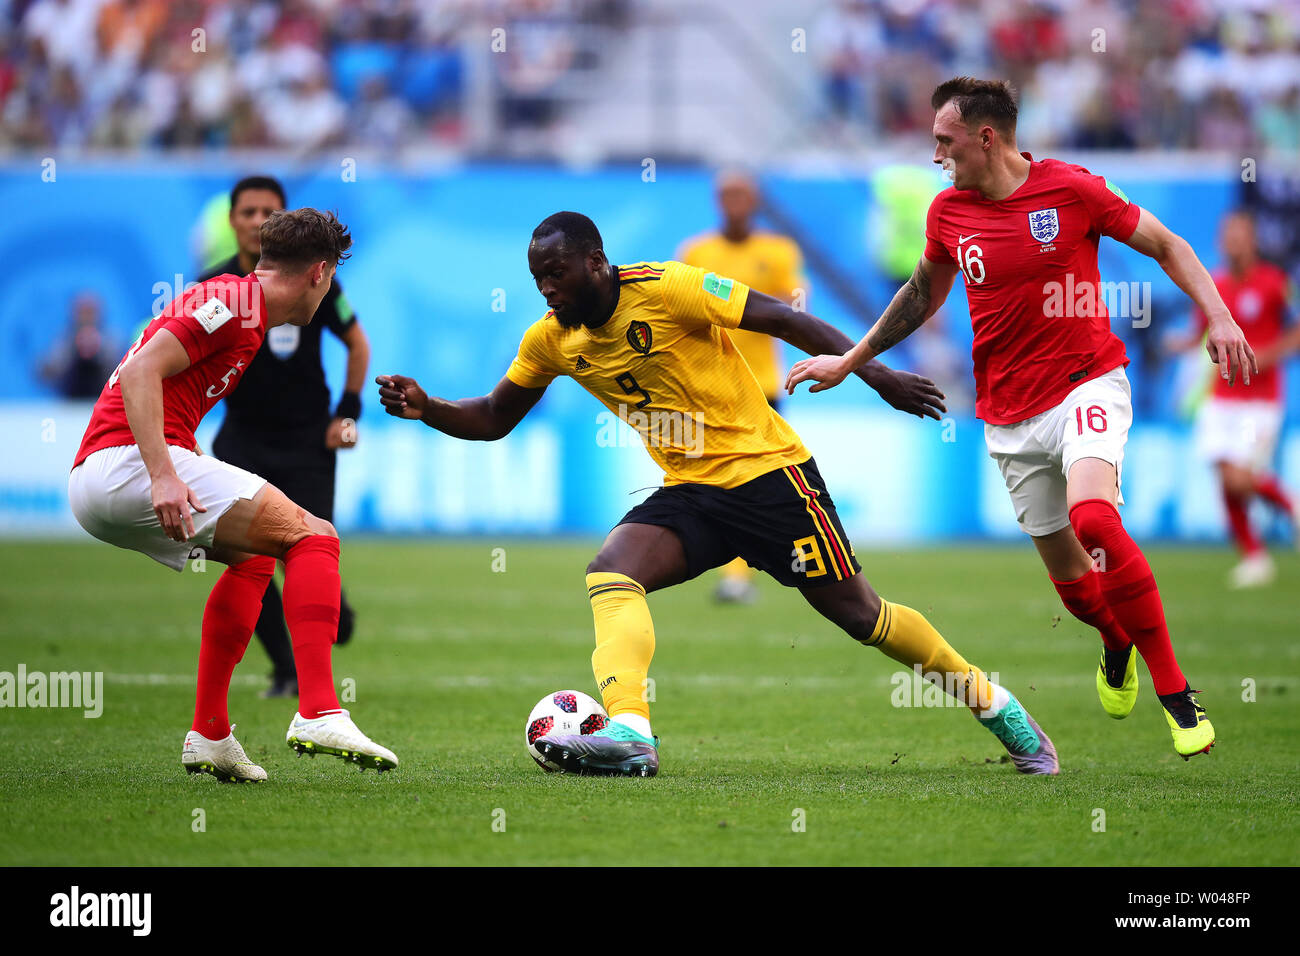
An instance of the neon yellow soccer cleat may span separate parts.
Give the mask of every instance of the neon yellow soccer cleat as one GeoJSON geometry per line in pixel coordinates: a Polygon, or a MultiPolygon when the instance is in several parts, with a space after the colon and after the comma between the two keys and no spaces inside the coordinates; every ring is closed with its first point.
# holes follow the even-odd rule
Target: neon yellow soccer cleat
{"type": "Polygon", "coordinates": [[[1197,693],[1189,688],[1181,692],[1160,697],[1173,738],[1176,752],[1186,760],[1195,755],[1209,752],[1215,741],[1215,731],[1204,709],[1192,694],[1197,693]]]}
{"type": "Polygon", "coordinates": [[[1096,679],[1097,692],[1103,709],[1114,719],[1123,719],[1129,715],[1135,705],[1138,691],[1137,658],[1131,643],[1127,652],[1113,652],[1104,648],[1097,672],[1096,679]]]}

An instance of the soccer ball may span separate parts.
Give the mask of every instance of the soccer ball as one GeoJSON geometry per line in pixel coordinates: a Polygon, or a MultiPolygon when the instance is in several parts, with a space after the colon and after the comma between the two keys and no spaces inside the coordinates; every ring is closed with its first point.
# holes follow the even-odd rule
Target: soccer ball
{"type": "Polygon", "coordinates": [[[537,703],[529,715],[525,730],[525,741],[529,754],[542,769],[550,772],[555,769],[548,765],[535,745],[540,738],[553,734],[590,734],[602,729],[610,722],[602,705],[587,694],[572,690],[564,690],[549,694],[537,703]]]}

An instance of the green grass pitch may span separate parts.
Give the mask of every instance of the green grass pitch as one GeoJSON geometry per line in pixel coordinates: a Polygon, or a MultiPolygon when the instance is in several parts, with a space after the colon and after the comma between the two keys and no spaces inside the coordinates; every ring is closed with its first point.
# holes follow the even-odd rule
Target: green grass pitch
{"type": "Polygon", "coordinates": [[[358,637],[334,654],[336,682],[355,680],[354,715],[363,729],[400,754],[401,768],[380,778],[329,758],[298,759],[283,742],[293,703],[260,700],[268,665],[255,642],[236,673],[230,709],[240,740],[271,777],[267,784],[232,786],[181,771],[179,751],[190,722],[201,607],[218,568],[175,575],[139,556],[91,543],[0,544],[0,671],[104,671],[104,711],[97,720],[66,709],[0,709],[0,864],[156,864],[889,864],[1199,865],[1295,863],[1298,846],[1300,643],[1296,640],[1300,558],[1280,554],[1278,584],[1256,592],[1228,592],[1222,581],[1232,557],[1224,550],[1150,550],[1181,659],[1220,737],[1213,753],[1186,763],[1176,755],[1144,667],[1138,708],[1126,721],[1110,720],[1099,707],[1093,685],[1098,641],[1064,612],[1028,546],[860,552],[865,572],[883,595],[921,609],[970,660],[999,675],[1053,737],[1063,761],[1058,779],[1023,778],[1000,760],[1001,748],[963,709],[892,707],[894,662],[851,642],[804,605],[798,594],[763,580],[761,603],[752,607],[715,607],[709,577],[650,597],[657,629],[655,730],[663,738],[659,778],[587,779],[541,773],[524,752],[523,725],[531,706],[548,691],[573,687],[595,694],[589,662],[593,639],[582,574],[593,543],[477,540],[345,541],[343,580],[358,613],[358,637]],[[504,548],[505,572],[493,571],[493,548],[504,548]],[[1243,700],[1243,681],[1254,682],[1254,701],[1243,700]]]}

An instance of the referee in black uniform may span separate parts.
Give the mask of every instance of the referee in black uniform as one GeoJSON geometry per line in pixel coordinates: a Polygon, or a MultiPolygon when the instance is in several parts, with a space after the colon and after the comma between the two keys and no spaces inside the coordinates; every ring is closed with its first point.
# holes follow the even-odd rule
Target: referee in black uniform
{"type": "MultiPolygon", "coordinates": [[[[366,379],[370,353],[368,341],[336,277],[309,325],[285,325],[270,331],[254,359],[241,376],[241,384],[224,398],[226,416],[212,446],[216,457],[266,478],[296,503],[320,518],[333,522],[336,450],[356,445],[356,422],[361,412],[360,391],[366,379]],[[343,395],[332,412],[321,356],[322,329],[328,328],[348,349],[343,395]]],[[[231,191],[229,220],[238,245],[237,255],[206,270],[200,281],[226,273],[245,275],[253,271],[260,256],[260,226],[274,212],[288,207],[284,189],[274,177],[256,176],[240,180],[231,191]]],[[[286,627],[280,593],[274,578],[269,583],[255,631],[273,663],[272,686],[263,696],[297,696],[297,682],[291,642],[286,627]]],[[[352,635],[355,616],[344,594],[341,601],[337,643],[346,643],[352,635]]]]}

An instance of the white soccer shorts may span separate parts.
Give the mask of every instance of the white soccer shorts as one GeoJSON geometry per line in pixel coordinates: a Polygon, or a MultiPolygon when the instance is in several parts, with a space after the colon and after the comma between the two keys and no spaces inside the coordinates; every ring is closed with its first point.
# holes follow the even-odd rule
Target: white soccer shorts
{"type": "Polygon", "coordinates": [[[1195,440],[1198,453],[1212,464],[1227,462],[1252,471],[1266,471],[1271,469],[1283,418],[1283,409],[1280,403],[1266,400],[1236,400],[1211,397],[1203,405],[1197,417],[1195,440]]]}
{"type": "Polygon", "coordinates": [[[1118,484],[1128,431],[1132,423],[1131,388],[1122,366],[1076,387],[1056,406],[1032,418],[1010,425],[985,425],[985,437],[990,456],[996,460],[1004,478],[1022,530],[1032,536],[1045,536],[1070,526],[1065,482],[1072,465],[1084,458],[1097,458],[1115,465],[1118,484]]]}
{"type": "Polygon", "coordinates": [[[196,534],[187,541],[177,542],[167,537],[152,507],[150,476],[136,444],[105,448],[91,454],[69,474],[69,498],[74,515],[85,530],[98,539],[123,548],[138,551],[180,572],[195,548],[211,549],[218,520],[239,498],[253,498],[267,481],[255,475],[223,461],[176,446],[167,446],[178,475],[206,508],[206,512],[191,511],[196,534]]]}

